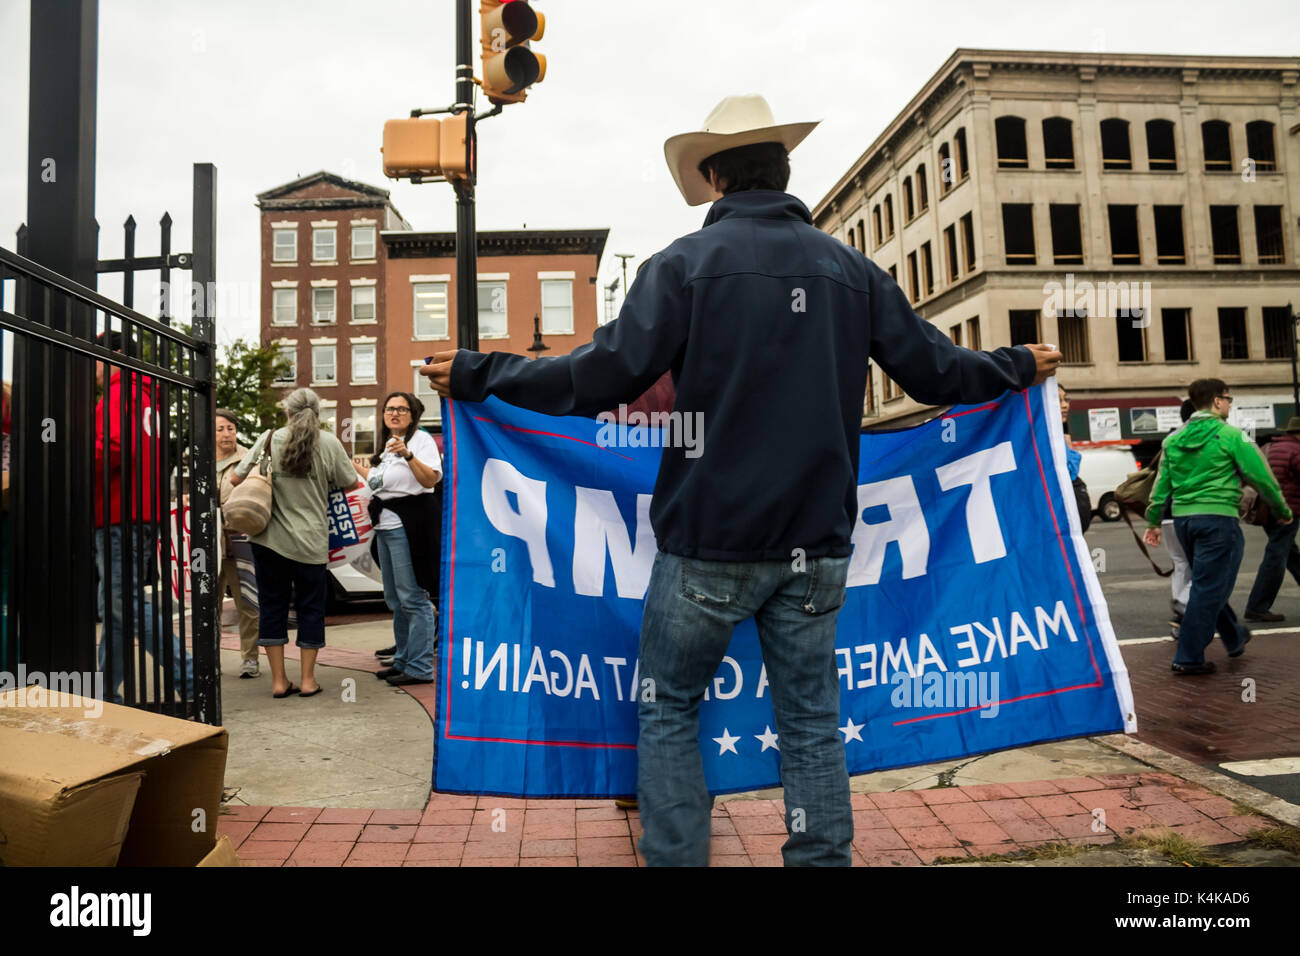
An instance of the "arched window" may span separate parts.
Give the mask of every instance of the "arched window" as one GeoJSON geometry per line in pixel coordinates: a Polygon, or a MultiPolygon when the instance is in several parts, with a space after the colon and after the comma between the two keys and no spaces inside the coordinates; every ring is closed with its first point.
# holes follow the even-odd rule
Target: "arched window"
{"type": "Polygon", "coordinates": [[[950,156],[950,149],[947,143],[942,143],[938,150],[941,195],[946,194],[957,180],[955,166],[950,156]]]}
{"type": "Polygon", "coordinates": [[[966,137],[964,128],[959,128],[954,135],[954,142],[957,183],[966,178],[969,173],[969,167],[966,137]]]}
{"type": "Polygon", "coordinates": [[[1050,169],[1071,169],[1075,168],[1073,136],[1071,120],[1061,117],[1052,117],[1042,120],[1042,129],[1044,148],[1045,166],[1050,169]]]}
{"type": "Polygon", "coordinates": [[[914,209],[912,183],[910,178],[903,180],[903,210],[904,222],[910,222],[914,217],[915,213],[914,209]]]}
{"type": "Polygon", "coordinates": [[[1202,123],[1202,137],[1204,157],[1204,167],[1206,171],[1229,171],[1233,170],[1229,124],[1224,120],[1209,120],[1202,123]]]}
{"type": "Polygon", "coordinates": [[[918,208],[918,212],[925,212],[928,208],[928,189],[926,181],[926,168],[924,164],[919,164],[915,174],[918,208]]]}
{"type": "Polygon", "coordinates": [[[886,237],[888,238],[894,236],[894,221],[893,212],[892,195],[887,195],[884,199],[884,210],[886,237]]]}
{"type": "Polygon", "coordinates": [[[882,243],[884,238],[882,229],[881,208],[879,203],[874,206],[872,213],[875,245],[878,246],[882,243]]]}
{"type": "Polygon", "coordinates": [[[1176,146],[1173,121],[1165,119],[1154,119],[1146,122],[1145,127],[1148,155],[1148,168],[1152,170],[1177,170],[1176,146]]]}
{"type": "Polygon", "coordinates": [[[998,164],[999,168],[1026,168],[1028,164],[1024,119],[1016,116],[1002,116],[995,119],[995,130],[998,164]]]}
{"type": "Polygon", "coordinates": [[[857,226],[857,238],[858,236],[857,248],[865,253],[867,251],[864,220],[859,219],[857,226]]]}
{"type": "Polygon", "coordinates": [[[1246,123],[1246,134],[1247,154],[1254,162],[1256,169],[1260,171],[1276,171],[1274,124],[1264,120],[1257,120],[1246,123]]]}
{"type": "Polygon", "coordinates": [[[1128,121],[1116,117],[1100,121],[1100,127],[1103,163],[1103,170],[1132,170],[1132,161],[1128,121]]]}

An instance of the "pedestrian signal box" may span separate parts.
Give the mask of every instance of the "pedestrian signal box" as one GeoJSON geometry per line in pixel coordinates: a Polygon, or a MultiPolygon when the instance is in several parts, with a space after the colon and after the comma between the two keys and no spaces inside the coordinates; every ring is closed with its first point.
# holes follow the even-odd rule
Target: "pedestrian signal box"
{"type": "Polygon", "coordinates": [[[427,177],[443,176],[448,179],[468,178],[472,163],[467,144],[467,113],[459,113],[441,119],[431,118],[412,118],[388,120],[384,123],[382,153],[384,175],[390,178],[427,177]]]}

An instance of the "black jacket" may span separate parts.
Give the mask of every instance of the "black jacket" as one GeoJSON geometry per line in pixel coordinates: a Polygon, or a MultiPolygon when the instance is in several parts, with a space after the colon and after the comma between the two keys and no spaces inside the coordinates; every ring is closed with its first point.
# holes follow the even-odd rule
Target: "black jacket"
{"type": "Polygon", "coordinates": [[[731,194],[713,203],[702,229],[678,240],[648,261],[630,288],[618,319],[596,330],[592,341],[568,355],[531,361],[507,353],[458,352],[451,373],[452,398],[479,401],[492,394],[514,405],[554,415],[593,415],[641,395],[667,369],[676,386],[675,412],[703,414],[703,454],[687,458],[685,447],[665,448],[650,513],[659,549],[678,555],[716,560],[789,560],[794,547],[809,556],[849,556],[851,531],[856,520],[860,428],[869,356],[914,399],[929,405],[982,402],[1031,384],[1036,369],[1033,354],[1023,347],[984,352],[962,349],[913,311],[895,280],[859,252],[814,227],[803,203],[784,192],[757,190],[731,194]]]}
{"type": "MultiPolygon", "coordinates": [[[[392,510],[401,519],[408,543],[417,584],[427,592],[432,602],[439,601],[440,566],[441,558],[442,486],[441,481],[433,492],[387,498],[371,497],[368,509],[372,524],[377,524],[383,510],[392,510]]],[[[378,533],[372,536],[371,556],[379,565],[378,533]]]]}

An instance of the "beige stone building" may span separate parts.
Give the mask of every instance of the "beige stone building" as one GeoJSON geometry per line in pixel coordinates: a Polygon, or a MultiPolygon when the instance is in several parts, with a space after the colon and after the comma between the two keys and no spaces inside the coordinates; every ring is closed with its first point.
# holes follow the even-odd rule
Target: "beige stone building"
{"type": "MultiPolygon", "coordinates": [[[[1300,191],[1297,97],[1300,58],[1057,53],[958,49],[812,210],[817,226],[859,249],[894,276],[921,315],[962,345],[978,349],[1030,342],[1058,343],[1067,357],[1060,378],[1072,392],[1072,434],[1080,440],[1137,442],[1162,436],[1190,380],[1208,375],[1224,378],[1237,396],[1235,415],[1263,431],[1291,415],[1293,329],[1286,305],[1300,306],[1300,276],[1296,256],[1300,191]]],[[[903,424],[930,416],[873,365],[865,409],[866,421],[903,424]]]]}

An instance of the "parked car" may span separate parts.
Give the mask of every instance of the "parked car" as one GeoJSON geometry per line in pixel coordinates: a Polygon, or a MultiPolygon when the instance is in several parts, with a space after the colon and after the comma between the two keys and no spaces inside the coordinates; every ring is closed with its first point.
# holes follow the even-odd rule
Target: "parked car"
{"type": "Polygon", "coordinates": [[[1086,483],[1093,511],[1106,521],[1120,520],[1121,508],[1114,496],[1115,489],[1131,474],[1137,471],[1139,467],[1136,457],[1130,449],[1121,447],[1103,447],[1080,450],[1082,457],[1078,476],[1086,483]]]}

